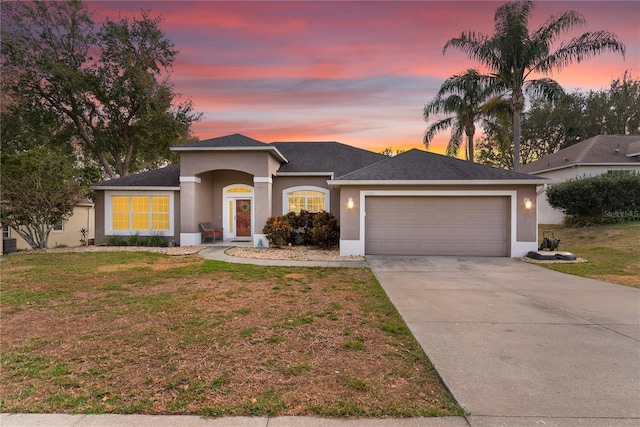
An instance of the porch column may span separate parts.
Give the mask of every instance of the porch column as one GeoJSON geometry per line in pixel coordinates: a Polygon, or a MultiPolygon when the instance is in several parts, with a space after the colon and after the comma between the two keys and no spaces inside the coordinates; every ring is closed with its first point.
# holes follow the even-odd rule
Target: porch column
{"type": "Polygon", "coordinates": [[[259,246],[260,244],[264,247],[268,247],[268,242],[263,232],[263,228],[267,220],[272,214],[272,177],[254,177],[254,222],[255,220],[254,226],[253,243],[255,247],[259,246]]]}
{"type": "Polygon", "coordinates": [[[180,176],[180,246],[200,245],[201,241],[201,236],[196,216],[197,187],[201,182],[200,178],[196,177],[180,176]]]}

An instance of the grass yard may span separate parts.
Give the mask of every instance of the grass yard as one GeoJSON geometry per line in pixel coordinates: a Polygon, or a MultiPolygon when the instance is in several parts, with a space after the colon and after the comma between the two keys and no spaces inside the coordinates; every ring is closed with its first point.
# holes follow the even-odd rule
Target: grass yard
{"type": "Polygon", "coordinates": [[[312,415],[331,417],[401,417],[463,415],[463,411],[443,386],[439,376],[368,269],[346,269],[265,267],[206,261],[196,256],[173,257],[143,252],[16,254],[2,260],[1,315],[1,352],[0,394],[3,412],[198,414],[205,416],[240,416],[312,415]]]}
{"type": "Polygon", "coordinates": [[[625,224],[603,225],[579,228],[568,228],[558,225],[539,225],[539,241],[542,241],[542,231],[547,230],[552,230],[556,238],[561,240],[559,250],[573,252],[577,257],[587,259],[587,263],[567,264],[540,264],[545,267],[558,271],[620,284],[628,286],[640,288],[640,222],[625,224]]]}

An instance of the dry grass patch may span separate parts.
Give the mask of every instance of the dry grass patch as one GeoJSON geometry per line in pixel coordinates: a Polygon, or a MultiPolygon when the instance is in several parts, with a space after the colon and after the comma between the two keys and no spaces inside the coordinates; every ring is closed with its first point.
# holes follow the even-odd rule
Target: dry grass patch
{"type": "Polygon", "coordinates": [[[306,415],[360,417],[461,415],[461,411],[382,290],[368,269],[345,269],[263,267],[206,261],[195,256],[173,257],[148,253],[67,254],[13,255],[2,262],[2,348],[1,393],[3,412],[117,413],[229,415],[306,415]]]}

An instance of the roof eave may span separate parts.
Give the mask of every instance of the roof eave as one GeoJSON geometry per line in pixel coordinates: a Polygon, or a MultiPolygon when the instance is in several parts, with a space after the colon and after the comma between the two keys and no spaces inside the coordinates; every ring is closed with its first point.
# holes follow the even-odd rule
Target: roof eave
{"type": "Polygon", "coordinates": [[[332,180],[334,177],[334,173],[332,172],[282,172],[278,171],[275,176],[282,177],[288,177],[288,176],[292,177],[305,176],[330,176],[332,180]]]}
{"type": "Polygon", "coordinates": [[[169,148],[172,151],[178,152],[197,151],[271,151],[274,156],[275,157],[282,162],[287,163],[289,162],[280,151],[274,146],[250,146],[228,147],[194,147],[174,146],[169,148]]]}
{"type": "Polygon", "coordinates": [[[98,191],[102,190],[107,191],[180,191],[180,186],[118,186],[102,186],[94,185],[89,188],[98,191]]]}
{"type": "Polygon", "coordinates": [[[552,183],[550,182],[554,181],[546,178],[533,178],[529,179],[512,179],[490,180],[329,180],[328,184],[333,186],[376,185],[383,185],[387,186],[396,185],[400,186],[439,185],[457,185],[461,186],[476,185],[535,185],[552,183]]]}
{"type": "Polygon", "coordinates": [[[588,166],[592,167],[603,166],[632,166],[636,165],[640,166],[640,163],[630,162],[609,162],[591,163],[587,163],[583,162],[581,163],[574,163],[552,167],[547,168],[529,172],[524,172],[529,174],[536,175],[541,173],[570,168],[577,167],[583,167],[588,166]]]}

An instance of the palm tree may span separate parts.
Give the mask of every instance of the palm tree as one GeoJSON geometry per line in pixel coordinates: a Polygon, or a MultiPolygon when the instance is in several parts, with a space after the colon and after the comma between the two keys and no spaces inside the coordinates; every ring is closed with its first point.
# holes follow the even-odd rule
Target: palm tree
{"type": "Polygon", "coordinates": [[[486,120],[496,111],[505,105],[499,94],[502,89],[494,84],[495,79],[480,75],[477,70],[469,69],[463,74],[452,76],[444,82],[434,99],[429,103],[425,105],[423,114],[425,121],[429,121],[431,115],[444,114],[450,115],[430,125],[425,132],[423,141],[427,149],[436,133],[451,127],[451,136],[447,148],[447,155],[456,156],[462,142],[462,134],[466,135],[466,159],[474,162],[474,145],[475,123],[480,120],[486,120]]]}
{"type": "Polygon", "coordinates": [[[511,90],[511,109],[513,113],[514,170],[519,170],[520,162],[520,138],[521,120],[525,102],[522,89],[529,89],[536,93],[550,96],[562,92],[560,85],[550,78],[530,79],[534,73],[545,75],[553,71],[557,71],[574,62],[579,63],[586,59],[606,51],[625,53],[625,47],[617,38],[615,34],[605,31],[587,32],[566,42],[562,42],[553,53],[552,46],[559,35],[585,23],[584,17],[576,11],[568,11],[558,16],[552,16],[538,29],[530,34],[528,28],[528,22],[534,7],[533,1],[523,0],[504,4],[497,9],[494,18],[495,34],[490,37],[474,32],[463,32],[459,37],[450,39],[443,48],[443,54],[451,47],[459,49],[488,68],[491,73],[511,90]]]}

